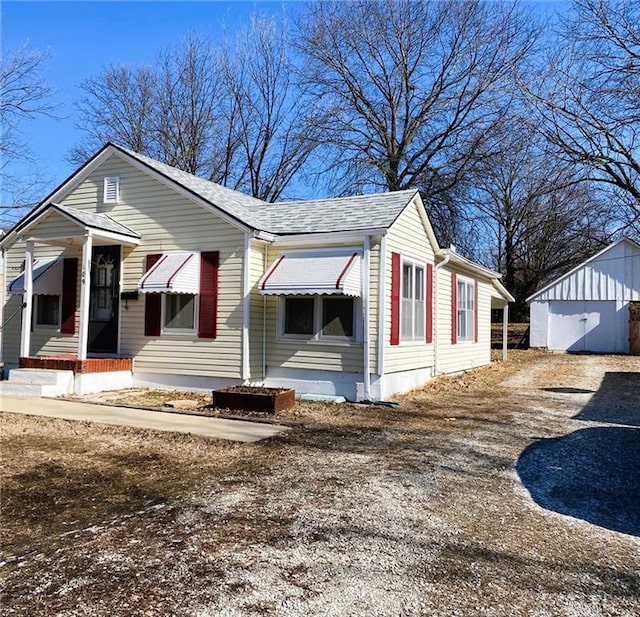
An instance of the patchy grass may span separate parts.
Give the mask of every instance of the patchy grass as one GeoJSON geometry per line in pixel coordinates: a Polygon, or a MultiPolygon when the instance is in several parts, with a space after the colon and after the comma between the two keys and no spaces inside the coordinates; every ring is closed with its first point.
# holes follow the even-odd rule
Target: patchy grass
{"type": "MultiPolygon", "coordinates": [[[[188,615],[445,615],[636,615],[640,609],[640,531],[625,534],[538,506],[521,483],[515,468],[523,453],[534,444],[573,434],[586,425],[578,418],[593,391],[599,406],[615,406],[619,415],[638,406],[634,397],[614,393],[623,381],[609,378],[613,391],[603,390],[602,376],[640,370],[639,358],[565,356],[519,351],[509,361],[457,376],[440,378],[400,398],[398,408],[301,402],[285,416],[301,424],[278,438],[254,444],[233,444],[177,435],[4,414],[1,433],[3,609],[5,615],[188,615]]],[[[147,405],[153,395],[161,401],[185,398],[186,393],[129,392],[147,405]]]]}

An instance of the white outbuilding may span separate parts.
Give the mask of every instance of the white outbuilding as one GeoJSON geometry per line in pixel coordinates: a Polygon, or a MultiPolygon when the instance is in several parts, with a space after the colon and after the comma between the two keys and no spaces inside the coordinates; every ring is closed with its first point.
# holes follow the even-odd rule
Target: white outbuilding
{"type": "Polygon", "coordinates": [[[640,353],[640,322],[637,318],[640,301],[640,245],[627,238],[622,238],[527,298],[530,308],[530,346],[552,350],[576,352],[585,351],[605,353],[640,353]]]}

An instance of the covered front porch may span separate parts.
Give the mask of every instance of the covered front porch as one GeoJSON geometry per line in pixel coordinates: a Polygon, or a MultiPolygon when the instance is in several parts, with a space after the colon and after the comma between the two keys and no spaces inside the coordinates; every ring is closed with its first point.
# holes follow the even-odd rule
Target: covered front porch
{"type": "Polygon", "coordinates": [[[9,373],[9,381],[38,381],[39,377],[28,371],[56,371],[69,373],[75,394],[131,386],[133,359],[120,357],[120,303],[121,267],[125,250],[139,244],[140,236],[105,214],[97,214],[51,203],[19,231],[25,247],[24,270],[8,287],[9,293],[22,294],[22,309],[18,369],[9,373]]]}

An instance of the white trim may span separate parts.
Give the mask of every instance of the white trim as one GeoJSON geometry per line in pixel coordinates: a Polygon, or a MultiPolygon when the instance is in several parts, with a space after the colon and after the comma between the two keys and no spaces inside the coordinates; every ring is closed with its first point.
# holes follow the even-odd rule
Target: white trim
{"type": "Polygon", "coordinates": [[[509,308],[507,303],[503,308],[503,335],[502,354],[502,358],[505,362],[508,358],[508,312],[509,308]]]}
{"type": "MultiPolygon", "coordinates": [[[[475,312],[477,311],[475,295],[475,287],[476,283],[475,279],[459,274],[456,275],[456,305],[455,309],[456,315],[455,325],[456,329],[456,340],[457,344],[471,343],[475,343],[476,338],[475,327],[475,312]],[[457,288],[460,283],[464,283],[468,292],[469,286],[471,289],[471,299],[472,303],[471,314],[471,325],[470,332],[462,339],[458,330],[458,318],[460,295],[457,288]]],[[[465,311],[465,317],[469,311],[465,306],[464,311],[465,311]]]]}
{"type": "Polygon", "coordinates": [[[87,231],[83,243],[80,265],[80,307],[78,321],[78,360],[84,360],[87,358],[89,315],[90,303],[90,285],[92,250],[92,236],[91,231],[87,231]]]}
{"type": "Polygon", "coordinates": [[[33,274],[34,246],[34,242],[27,242],[25,246],[24,292],[23,297],[22,326],[20,350],[20,357],[28,357],[30,354],[30,341],[32,314],[32,308],[33,274]]]}
{"type": "Polygon", "coordinates": [[[421,261],[401,254],[400,289],[400,335],[399,342],[401,346],[408,345],[426,344],[426,313],[427,309],[426,288],[426,262],[421,261]],[[415,304],[416,300],[415,296],[416,284],[416,273],[417,269],[422,270],[422,286],[423,302],[422,319],[423,331],[420,336],[416,336],[415,304]],[[404,303],[404,299],[411,299],[411,310],[412,336],[407,338],[403,336],[402,328],[403,324],[404,303]],[[404,293],[404,265],[411,265],[412,269],[412,275],[411,280],[412,284],[411,297],[405,298],[404,293]]]}
{"type": "Polygon", "coordinates": [[[274,245],[303,246],[308,246],[311,244],[318,246],[340,242],[363,242],[365,237],[370,236],[384,236],[389,230],[385,228],[373,228],[356,231],[322,232],[316,232],[304,234],[280,235],[267,236],[274,245]]]}
{"type": "Polygon", "coordinates": [[[379,247],[379,266],[378,289],[378,330],[377,335],[378,339],[377,362],[376,373],[383,377],[385,373],[385,355],[386,333],[386,299],[387,277],[387,247],[386,236],[382,236],[379,247]]]}
{"type": "Polygon", "coordinates": [[[298,295],[294,296],[278,296],[277,331],[276,338],[278,342],[309,342],[315,344],[346,345],[350,346],[354,345],[359,346],[362,342],[362,320],[357,317],[362,314],[361,299],[353,296],[333,295],[329,296],[317,295],[298,295]],[[322,312],[324,298],[329,299],[347,299],[353,301],[353,312],[352,317],[353,337],[348,337],[322,335],[322,312]],[[313,299],[314,303],[313,314],[313,333],[309,335],[285,333],[285,308],[287,299],[313,299]]]}
{"type": "Polygon", "coordinates": [[[249,339],[250,323],[250,254],[250,235],[247,231],[244,235],[243,268],[243,297],[242,301],[243,311],[242,342],[242,369],[242,379],[247,381],[250,377],[250,343],[249,339]]]}
{"type": "Polygon", "coordinates": [[[410,203],[417,207],[419,214],[428,238],[432,247],[434,254],[436,254],[441,250],[438,243],[432,226],[423,203],[419,192],[416,192],[410,203]]]}
{"type": "Polygon", "coordinates": [[[371,400],[370,334],[370,248],[371,240],[370,236],[366,236],[364,242],[363,254],[362,281],[362,304],[363,326],[363,360],[364,382],[364,399],[371,400]]]}
{"type": "Polygon", "coordinates": [[[184,337],[196,337],[198,333],[198,294],[191,294],[167,292],[163,292],[161,295],[161,329],[160,336],[164,338],[173,336],[184,337]],[[193,297],[193,321],[194,325],[193,329],[181,328],[167,328],[166,323],[166,307],[167,297],[170,296],[188,296],[193,297]]]}
{"type": "MultiPolygon", "coordinates": [[[[439,314],[439,302],[440,298],[439,287],[439,271],[449,263],[450,259],[450,254],[445,254],[443,261],[435,265],[434,270],[433,282],[434,288],[433,313],[434,318],[433,323],[433,336],[434,358],[434,365],[433,370],[435,375],[439,375],[439,325],[440,321],[439,314]]],[[[452,301],[452,290],[449,297],[452,301]]]]}

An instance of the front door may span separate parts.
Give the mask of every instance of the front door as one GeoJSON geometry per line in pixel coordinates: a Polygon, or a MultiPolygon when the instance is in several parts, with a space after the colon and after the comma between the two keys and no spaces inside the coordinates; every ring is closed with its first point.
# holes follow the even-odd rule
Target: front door
{"type": "Polygon", "coordinates": [[[109,354],[116,354],[118,349],[119,294],[120,264],[120,246],[97,246],[93,248],[90,287],[89,321],[88,338],[88,353],[109,354]]]}

